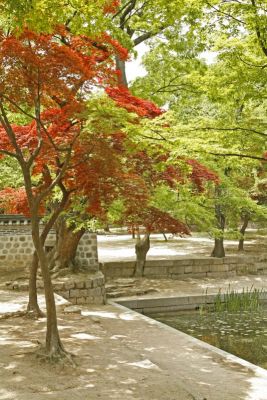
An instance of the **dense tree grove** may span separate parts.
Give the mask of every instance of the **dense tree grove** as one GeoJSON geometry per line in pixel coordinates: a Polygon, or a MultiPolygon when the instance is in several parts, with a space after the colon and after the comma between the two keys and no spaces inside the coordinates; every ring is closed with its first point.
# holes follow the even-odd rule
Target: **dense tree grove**
{"type": "Polygon", "coordinates": [[[37,316],[41,314],[37,301],[36,274],[39,265],[44,280],[47,314],[47,328],[45,354],[54,359],[68,356],[59,338],[51,272],[64,268],[79,268],[74,262],[76,249],[80,239],[88,227],[113,225],[126,226],[136,237],[136,275],[142,276],[151,232],[188,235],[193,226],[208,232],[215,240],[212,256],[225,257],[223,242],[226,233],[231,231],[239,241],[239,251],[244,250],[244,237],[249,221],[262,222],[266,220],[266,115],[267,17],[266,2],[261,0],[211,1],[157,0],[150,2],[143,0],[96,0],[93,5],[83,0],[66,3],[60,0],[38,0],[31,2],[25,1],[0,1],[0,155],[0,212],[30,215],[32,222],[32,236],[35,248],[30,277],[29,311],[37,316]],[[142,61],[147,75],[132,80],[127,74],[127,63],[134,59],[141,43],[147,47],[142,61]],[[45,255],[44,242],[52,227],[57,229],[58,241],[49,258],[45,255]],[[40,219],[46,215],[44,230],[40,231],[40,219]]]}

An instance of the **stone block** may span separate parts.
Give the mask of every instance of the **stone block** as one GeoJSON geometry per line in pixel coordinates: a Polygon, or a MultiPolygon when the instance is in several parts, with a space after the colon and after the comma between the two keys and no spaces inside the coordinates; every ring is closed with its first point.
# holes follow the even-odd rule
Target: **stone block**
{"type": "Polygon", "coordinates": [[[192,266],[192,272],[193,274],[198,273],[205,273],[210,271],[210,265],[207,265],[207,261],[205,265],[196,265],[196,264],[192,266]]]}
{"type": "Polygon", "coordinates": [[[98,288],[89,289],[88,291],[88,295],[91,296],[100,296],[102,292],[100,287],[96,287],[98,288]]]}
{"type": "Polygon", "coordinates": [[[179,266],[192,266],[193,264],[193,260],[191,259],[175,259],[177,260],[172,260],[173,265],[174,267],[179,266]]]}
{"type": "Polygon", "coordinates": [[[227,256],[223,258],[223,263],[226,264],[237,264],[238,262],[238,257],[232,256],[227,256]]]}
{"type": "Polygon", "coordinates": [[[209,272],[216,272],[214,273],[221,272],[228,272],[229,270],[229,265],[225,264],[220,264],[222,265],[218,264],[220,265],[211,265],[210,267],[210,271],[206,271],[209,272]]]}
{"type": "Polygon", "coordinates": [[[68,282],[64,283],[64,289],[67,290],[74,289],[75,285],[75,283],[73,282],[68,282]]]}
{"type": "Polygon", "coordinates": [[[86,302],[86,297],[77,297],[77,303],[75,304],[85,304],[86,302]]]}
{"type": "Polygon", "coordinates": [[[95,296],[92,301],[92,304],[104,304],[104,300],[103,296],[95,296]]]}
{"type": "Polygon", "coordinates": [[[102,277],[97,278],[98,282],[98,286],[102,286],[106,283],[105,282],[104,276],[102,277]]]}
{"type": "Polygon", "coordinates": [[[55,282],[57,283],[53,283],[53,288],[55,292],[64,290],[64,283],[60,282],[55,282]]]}
{"type": "Polygon", "coordinates": [[[87,280],[85,283],[85,288],[92,288],[93,286],[93,280],[89,279],[91,280],[87,280]]]}
{"type": "Polygon", "coordinates": [[[80,289],[79,292],[79,296],[84,297],[86,297],[88,292],[88,289],[80,289]]]}
{"type": "Polygon", "coordinates": [[[146,266],[149,267],[160,267],[158,268],[165,267],[169,267],[173,266],[173,260],[167,260],[164,259],[160,260],[147,260],[146,262],[146,266]]]}
{"type": "Polygon", "coordinates": [[[83,281],[76,281],[75,284],[75,288],[80,289],[86,288],[85,287],[85,282],[83,281]]]}
{"type": "MultiPolygon", "coordinates": [[[[210,257],[202,257],[200,258],[192,259],[192,265],[195,266],[203,266],[210,265],[210,257]]],[[[215,262],[213,261],[212,261],[213,263],[215,262]]]]}
{"type": "Polygon", "coordinates": [[[70,292],[68,291],[58,291],[58,292],[56,291],[59,295],[68,300],[70,299],[70,292]]]}
{"type": "Polygon", "coordinates": [[[263,262],[256,262],[255,264],[254,262],[254,267],[258,270],[263,270],[267,268],[267,263],[263,262]]]}
{"type": "Polygon", "coordinates": [[[184,273],[187,274],[191,274],[192,272],[192,265],[187,265],[189,266],[185,266],[184,269],[184,273]]]}
{"type": "Polygon", "coordinates": [[[248,272],[248,267],[250,267],[246,264],[237,264],[236,269],[237,275],[247,274],[248,272]]]}
{"type": "Polygon", "coordinates": [[[192,273],[192,278],[203,278],[207,277],[207,273],[205,272],[198,272],[196,273],[192,273]]]}
{"type": "Polygon", "coordinates": [[[151,275],[155,276],[159,275],[160,276],[167,276],[168,271],[168,267],[148,267],[146,266],[144,270],[144,276],[151,276],[151,275]]]}
{"type": "Polygon", "coordinates": [[[185,268],[187,267],[181,266],[177,266],[179,265],[172,267],[169,268],[168,272],[171,274],[178,274],[176,275],[180,274],[180,275],[185,273],[185,268]]]}
{"type": "Polygon", "coordinates": [[[70,291],[70,298],[79,297],[80,293],[79,294],[80,290],[78,289],[70,289],[69,293],[70,291]]]}
{"type": "Polygon", "coordinates": [[[92,296],[87,296],[86,299],[86,303],[89,304],[93,304],[94,297],[92,296]]]}
{"type": "Polygon", "coordinates": [[[223,264],[224,260],[224,258],[210,257],[206,259],[209,260],[209,264],[223,264]]]}
{"type": "Polygon", "coordinates": [[[248,268],[248,272],[251,274],[257,274],[258,269],[256,265],[249,265],[248,268]]]}

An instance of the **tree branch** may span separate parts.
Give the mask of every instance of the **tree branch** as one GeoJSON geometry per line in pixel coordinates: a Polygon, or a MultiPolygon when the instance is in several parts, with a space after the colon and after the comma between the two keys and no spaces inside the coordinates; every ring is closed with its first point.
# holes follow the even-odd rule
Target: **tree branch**
{"type": "Polygon", "coordinates": [[[265,162],[267,162],[267,159],[263,157],[260,157],[246,154],[232,153],[218,153],[208,152],[208,154],[209,154],[222,157],[233,157],[246,158],[258,160],[265,162]]]}
{"type": "Polygon", "coordinates": [[[209,130],[226,131],[241,131],[254,133],[264,137],[267,137],[267,133],[266,133],[252,129],[239,127],[222,128],[212,127],[204,127],[202,128],[195,128],[190,131],[192,131],[199,130],[209,130]]]}

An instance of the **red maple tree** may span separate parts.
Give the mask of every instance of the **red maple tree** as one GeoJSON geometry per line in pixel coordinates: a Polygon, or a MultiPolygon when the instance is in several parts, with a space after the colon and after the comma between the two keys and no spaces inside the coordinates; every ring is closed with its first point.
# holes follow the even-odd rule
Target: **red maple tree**
{"type": "MultiPolygon", "coordinates": [[[[117,83],[117,77],[112,58],[113,53],[125,58],[128,53],[115,41],[106,34],[92,40],[88,37],[71,35],[64,27],[59,27],[51,34],[37,34],[26,29],[20,35],[0,33],[0,68],[1,72],[0,93],[0,153],[15,158],[19,163],[24,179],[24,186],[27,202],[22,202],[24,213],[30,213],[32,224],[32,236],[35,249],[34,260],[38,260],[44,281],[47,315],[46,352],[52,359],[66,355],[58,334],[56,312],[53,291],[44,245],[45,238],[62,210],[68,202],[75,184],[69,171],[73,170],[75,159],[74,154],[79,158],[81,147],[79,137],[83,128],[86,96],[95,88],[117,83]],[[39,219],[44,203],[49,200],[53,191],[58,186],[62,192],[62,199],[54,209],[42,232],[40,232],[39,219]],[[23,120],[22,124],[13,124],[12,117],[23,120]]],[[[6,201],[14,211],[22,211],[14,207],[13,192],[9,189],[2,193],[6,201]]]]}

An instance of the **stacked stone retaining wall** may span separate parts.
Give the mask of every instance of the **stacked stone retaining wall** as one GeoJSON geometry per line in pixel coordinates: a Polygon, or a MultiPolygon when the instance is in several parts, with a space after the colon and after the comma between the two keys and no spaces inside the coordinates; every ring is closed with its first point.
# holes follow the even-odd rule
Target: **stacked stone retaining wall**
{"type": "MultiPolygon", "coordinates": [[[[0,267],[27,267],[32,260],[33,250],[33,244],[31,234],[30,220],[26,218],[17,216],[5,218],[1,215],[0,224],[0,267]]],[[[95,271],[99,270],[97,247],[97,239],[96,234],[88,232],[84,234],[80,241],[76,255],[76,261],[78,261],[79,265],[85,269],[91,271],[95,271]]],[[[53,247],[56,241],[56,236],[54,231],[52,230],[48,236],[45,243],[46,251],[50,251],[53,247]]]]}
{"type": "MultiPolygon", "coordinates": [[[[74,304],[104,304],[106,301],[105,284],[104,275],[99,271],[99,267],[97,249],[97,239],[96,234],[87,232],[83,236],[79,244],[76,255],[76,260],[84,272],[83,276],[67,276],[63,278],[57,278],[53,283],[55,292],[74,304]]],[[[31,262],[34,249],[31,234],[30,220],[22,216],[6,216],[2,215],[0,218],[0,267],[11,268],[15,267],[28,268],[31,262]]],[[[48,236],[45,243],[45,248],[48,253],[54,247],[56,240],[56,232],[52,230],[48,236]]],[[[19,290],[28,290],[28,282],[12,282],[7,285],[10,289],[19,290]]],[[[40,290],[43,288],[43,284],[40,280],[37,284],[40,290]]]]}
{"type": "MultiPolygon", "coordinates": [[[[257,274],[267,274],[267,253],[259,256],[241,255],[243,256],[230,256],[223,258],[204,257],[192,258],[184,258],[165,260],[147,260],[144,272],[144,277],[156,279],[161,278],[177,279],[194,278],[204,278],[208,277],[213,278],[225,278],[238,275],[257,274]]],[[[125,278],[134,276],[135,262],[133,261],[126,261],[122,262],[107,262],[100,264],[100,269],[106,277],[104,278],[117,278],[121,277],[125,278]]]]}
{"type": "MultiPolygon", "coordinates": [[[[106,302],[105,279],[103,274],[99,271],[93,274],[81,274],[76,276],[72,275],[60,278],[53,280],[53,284],[54,292],[60,295],[67,300],[74,304],[105,304],[106,302]]],[[[6,285],[9,289],[21,291],[28,291],[29,287],[28,282],[24,281],[15,281],[13,282],[8,282],[6,285]]],[[[42,281],[37,281],[37,285],[38,291],[42,290],[44,286],[42,281]]]]}

